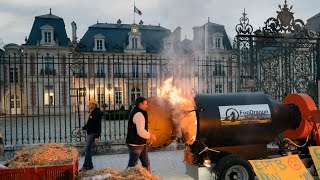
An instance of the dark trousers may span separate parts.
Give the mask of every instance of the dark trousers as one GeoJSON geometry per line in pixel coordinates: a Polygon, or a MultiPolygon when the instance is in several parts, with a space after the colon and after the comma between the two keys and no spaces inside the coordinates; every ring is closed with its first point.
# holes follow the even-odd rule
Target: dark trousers
{"type": "Polygon", "coordinates": [[[83,166],[86,169],[91,169],[93,168],[92,157],[92,148],[95,140],[96,134],[94,133],[92,134],[88,134],[86,137],[84,147],[85,158],[83,166]]]}
{"type": "Polygon", "coordinates": [[[137,165],[138,164],[138,160],[140,159],[142,166],[145,167],[149,172],[150,170],[150,161],[148,155],[148,150],[146,145],[140,146],[135,146],[127,145],[129,149],[129,158],[128,167],[133,167],[137,165]]]}

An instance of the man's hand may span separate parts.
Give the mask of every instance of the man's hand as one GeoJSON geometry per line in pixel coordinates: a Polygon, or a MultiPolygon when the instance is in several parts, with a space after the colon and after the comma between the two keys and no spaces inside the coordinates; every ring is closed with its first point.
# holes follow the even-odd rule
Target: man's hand
{"type": "Polygon", "coordinates": [[[147,145],[150,146],[154,143],[156,142],[156,136],[154,134],[150,134],[150,138],[148,139],[147,140],[147,145]]]}
{"type": "Polygon", "coordinates": [[[100,143],[100,138],[95,138],[95,145],[101,144],[100,143]]]}

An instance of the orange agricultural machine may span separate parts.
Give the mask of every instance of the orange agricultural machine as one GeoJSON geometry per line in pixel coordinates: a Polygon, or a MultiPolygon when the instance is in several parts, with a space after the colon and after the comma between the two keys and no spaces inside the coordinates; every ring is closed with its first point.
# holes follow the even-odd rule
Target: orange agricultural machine
{"type": "Polygon", "coordinates": [[[199,94],[194,97],[194,102],[188,101],[178,104],[173,104],[167,100],[162,98],[149,98],[149,129],[157,135],[157,143],[153,145],[154,149],[171,144],[173,140],[178,138],[186,144],[185,153],[186,170],[188,174],[196,179],[207,179],[206,176],[210,173],[210,178],[225,179],[254,179],[254,173],[252,168],[248,161],[250,159],[261,159],[276,155],[280,156],[288,154],[298,154],[308,168],[312,163],[308,148],[309,146],[320,145],[320,137],[319,133],[320,123],[320,112],[317,108],[313,100],[306,94],[291,94],[284,98],[283,102],[276,101],[261,93],[232,93],[228,94],[199,94]],[[210,165],[206,172],[200,169],[206,165],[210,165]]]}

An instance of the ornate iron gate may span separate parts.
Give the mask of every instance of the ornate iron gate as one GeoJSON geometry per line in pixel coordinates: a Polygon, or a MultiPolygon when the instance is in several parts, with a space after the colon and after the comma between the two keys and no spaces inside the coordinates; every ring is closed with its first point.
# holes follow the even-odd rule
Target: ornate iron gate
{"type": "Polygon", "coordinates": [[[240,23],[236,27],[237,35],[234,41],[234,45],[240,68],[239,76],[247,80],[246,83],[239,84],[239,91],[261,91],[269,95],[274,99],[281,100],[288,94],[293,93],[308,93],[317,103],[318,99],[318,82],[319,78],[320,42],[319,33],[312,32],[306,29],[303,21],[299,19],[294,19],[293,14],[286,3],[286,1],[282,8],[279,4],[281,11],[277,11],[278,14],[276,18],[272,17],[267,20],[264,27],[254,31],[250,23],[245,11],[240,19],[240,23]]]}

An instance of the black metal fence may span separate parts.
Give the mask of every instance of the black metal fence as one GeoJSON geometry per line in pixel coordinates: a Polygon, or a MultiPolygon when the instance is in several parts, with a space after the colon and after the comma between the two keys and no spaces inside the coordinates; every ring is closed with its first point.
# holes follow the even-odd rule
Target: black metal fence
{"type": "Polygon", "coordinates": [[[296,93],[305,93],[309,95],[318,103],[318,81],[320,78],[319,74],[320,46],[320,37],[295,37],[282,35],[270,37],[263,35],[239,35],[237,36],[240,46],[248,46],[245,48],[239,48],[239,61],[241,62],[240,69],[241,74],[251,79],[255,83],[253,91],[261,91],[267,94],[274,99],[281,100],[289,94],[296,93]]]}
{"type": "Polygon", "coordinates": [[[5,138],[5,145],[14,145],[44,143],[48,142],[75,143],[84,137],[77,137],[74,130],[78,127],[85,124],[88,113],[87,101],[92,98],[96,99],[103,114],[102,141],[124,141],[126,134],[128,110],[138,96],[152,97],[158,95],[160,87],[165,80],[172,77],[173,83],[180,91],[182,96],[192,96],[198,93],[216,93],[235,92],[245,90],[246,79],[240,75],[238,59],[230,55],[226,58],[216,59],[182,58],[168,59],[153,55],[95,54],[76,56],[69,54],[47,55],[27,54],[3,55],[0,59],[0,131],[5,138]]]}
{"type": "Polygon", "coordinates": [[[265,22],[265,26],[255,31],[249,23],[249,19],[245,11],[240,19],[240,23],[236,26],[237,35],[234,42],[234,48],[236,51],[240,69],[241,76],[248,77],[254,86],[252,86],[252,91],[261,91],[278,100],[282,100],[286,95],[294,93],[305,93],[311,96],[317,104],[319,100],[318,95],[318,85],[320,78],[320,32],[316,32],[307,28],[301,19],[294,18],[292,11],[290,13],[292,6],[289,10],[285,0],[285,5],[279,6],[282,11],[277,11],[277,16],[268,18],[265,22]]]}

